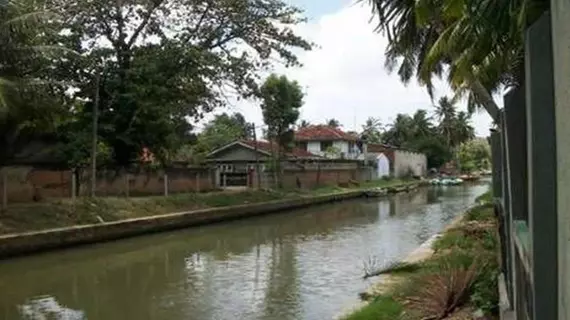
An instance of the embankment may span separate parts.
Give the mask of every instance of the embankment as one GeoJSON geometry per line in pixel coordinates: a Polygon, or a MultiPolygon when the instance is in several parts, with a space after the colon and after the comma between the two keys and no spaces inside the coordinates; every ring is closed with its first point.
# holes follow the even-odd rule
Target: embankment
{"type": "MultiPolygon", "coordinates": [[[[288,199],[202,209],[166,214],[126,219],[117,221],[96,223],[67,227],[3,235],[0,235],[0,258],[68,247],[85,244],[114,240],[139,235],[182,228],[216,222],[248,217],[281,211],[301,208],[314,205],[360,197],[365,196],[365,189],[356,189],[324,194],[299,197],[288,199]]],[[[405,182],[406,187],[398,187],[399,192],[416,189],[419,183],[405,182]]],[[[233,195],[225,195],[230,198],[233,195]]]]}
{"type": "Polygon", "coordinates": [[[465,319],[495,317],[498,311],[498,291],[497,276],[499,268],[497,257],[498,244],[497,233],[497,224],[494,214],[492,204],[483,200],[456,219],[441,233],[433,237],[399,263],[394,264],[376,272],[381,278],[379,282],[361,296],[366,301],[340,318],[348,320],[379,320],[398,319],[405,314],[408,319],[424,319],[436,315],[440,319],[465,319]]]}

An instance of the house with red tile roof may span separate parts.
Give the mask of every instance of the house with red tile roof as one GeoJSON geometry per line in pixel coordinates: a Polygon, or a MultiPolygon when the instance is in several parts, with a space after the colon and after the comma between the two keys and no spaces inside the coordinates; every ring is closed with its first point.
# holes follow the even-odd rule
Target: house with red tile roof
{"type": "MultiPolygon", "coordinates": [[[[217,171],[216,176],[216,185],[221,186],[244,186],[251,185],[252,173],[256,170],[258,163],[260,172],[264,172],[267,166],[269,166],[273,155],[278,149],[277,143],[273,143],[266,141],[237,140],[213,151],[207,156],[207,162],[216,167],[217,171]]],[[[309,161],[323,158],[301,148],[296,147],[282,151],[283,161],[288,162],[309,161]]]]}
{"type": "Polygon", "coordinates": [[[350,159],[363,159],[363,152],[362,147],[359,143],[359,138],[357,135],[345,132],[341,129],[325,125],[312,125],[304,128],[301,128],[295,132],[294,139],[297,147],[310,153],[329,158],[350,159]]]}

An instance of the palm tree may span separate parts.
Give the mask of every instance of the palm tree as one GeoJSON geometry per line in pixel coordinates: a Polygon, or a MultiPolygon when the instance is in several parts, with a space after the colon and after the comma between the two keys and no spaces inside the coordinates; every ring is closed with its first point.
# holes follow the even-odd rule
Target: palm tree
{"type": "Polygon", "coordinates": [[[385,143],[397,146],[402,146],[409,142],[413,136],[413,121],[411,117],[407,115],[403,114],[398,114],[394,122],[391,126],[389,130],[385,131],[384,138],[385,143]]]}
{"type": "Polygon", "coordinates": [[[438,129],[440,133],[445,139],[447,144],[453,148],[455,145],[454,139],[455,135],[456,115],[456,109],[454,105],[451,100],[444,96],[440,99],[436,108],[435,113],[439,120],[438,129]]]}
{"type": "Polygon", "coordinates": [[[44,84],[47,82],[37,77],[41,70],[49,69],[45,65],[41,65],[49,55],[55,53],[59,54],[63,51],[73,52],[62,47],[48,45],[49,30],[45,27],[48,19],[55,20],[56,16],[43,8],[38,7],[39,3],[32,1],[21,1],[17,2],[9,0],[0,6],[0,112],[6,112],[9,105],[9,99],[17,90],[28,89],[30,85],[44,84]]]}
{"type": "Polygon", "coordinates": [[[384,128],[379,119],[374,118],[370,117],[364,122],[366,123],[362,126],[363,130],[361,135],[366,137],[367,142],[372,143],[382,143],[382,135],[384,128]]]}
{"type": "Polygon", "coordinates": [[[415,137],[415,140],[424,137],[431,135],[433,132],[433,127],[429,117],[427,115],[427,111],[422,109],[418,109],[414,114],[412,118],[413,133],[415,137]]]}
{"type": "Polygon", "coordinates": [[[432,77],[441,75],[444,65],[449,69],[447,80],[458,96],[467,96],[470,111],[482,106],[496,121],[499,109],[491,94],[503,86],[511,86],[520,82],[523,69],[522,59],[523,45],[523,30],[546,10],[548,3],[538,0],[519,1],[515,0],[500,1],[490,0],[464,0],[459,2],[454,0],[433,1],[429,0],[408,1],[398,0],[370,0],[379,19],[378,30],[385,33],[388,37],[389,42],[386,53],[388,68],[393,69],[398,66],[398,72],[403,82],[408,82],[414,75],[432,93],[432,77]]]}
{"type": "Polygon", "coordinates": [[[475,138],[474,128],[470,123],[470,117],[468,113],[462,111],[457,113],[457,117],[455,121],[454,145],[458,146],[463,143],[475,138]]]}
{"type": "Polygon", "coordinates": [[[305,128],[310,126],[311,125],[309,121],[305,120],[301,120],[301,121],[298,126],[300,127],[298,128],[305,128]]]}
{"type": "Polygon", "coordinates": [[[337,128],[341,126],[340,122],[336,119],[332,118],[326,121],[326,125],[333,128],[337,128]]]}

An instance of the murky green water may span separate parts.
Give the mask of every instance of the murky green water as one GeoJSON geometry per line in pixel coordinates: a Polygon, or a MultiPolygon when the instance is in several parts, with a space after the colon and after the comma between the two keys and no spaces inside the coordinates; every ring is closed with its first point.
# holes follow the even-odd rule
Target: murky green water
{"type": "Polygon", "coordinates": [[[174,232],[136,238],[16,259],[0,261],[0,319],[87,319],[94,320],[155,319],[159,320],[192,319],[312,319],[330,319],[357,300],[357,294],[371,284],[361,279],[364,262],[373,256],[381,263],[401,258],[443,227],[487,189],[487,184],[438,188],[425,188],[413,194],[404,194],[385,199],[357,200],[174,232]]]}

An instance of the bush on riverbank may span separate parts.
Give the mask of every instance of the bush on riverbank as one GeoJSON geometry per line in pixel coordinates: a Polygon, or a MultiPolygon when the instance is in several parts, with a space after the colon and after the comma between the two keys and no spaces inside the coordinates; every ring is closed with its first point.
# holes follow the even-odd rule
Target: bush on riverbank
{"type": "Polygon", "coordinates": [[[47,199],[43,202],[14,204],[10,205],[6,211],[0,213],[0,234],[17,233],[30,231],[114,221],[135,218],[208,208],[257,203],[279,200],[293,199],[341,192],[362,188],[395,186],[416,183],[412,181],[394,180],[388,181],[376,180],[361,184],[343,188],[336,186],[330,186],[309,190],[304,189],[288,190],[252,190],[197,193],[171,194],[167,197],[161,196],[121,198],[117,197],[79,198],[74,203],[69,199],[47,199]]]}
{"type": "Polygon", "coordinates": [[[455,314],[459,312],[470,315],[477,309],[489,316],[496,316],[498,311],[498,295],[497,278],[499,271],[497,256],[498,244],[497,227],[492,205],[484,200],[482,204],[468,211],[457,226],[448,230],[433,244],[434,254],[426,260],[418,263],[391,266],[386,270],[376,271],[380,274],[395,272],[398,280],[380,296],[369,299],[370,303],[344,319],[349,320],[401,319],[405,320],[428,319],[471,319],[471,317],[464,318],[460,317],[454,318],[455,314]],[[392,312],[400,310],[396,315],[392,312]]]}

